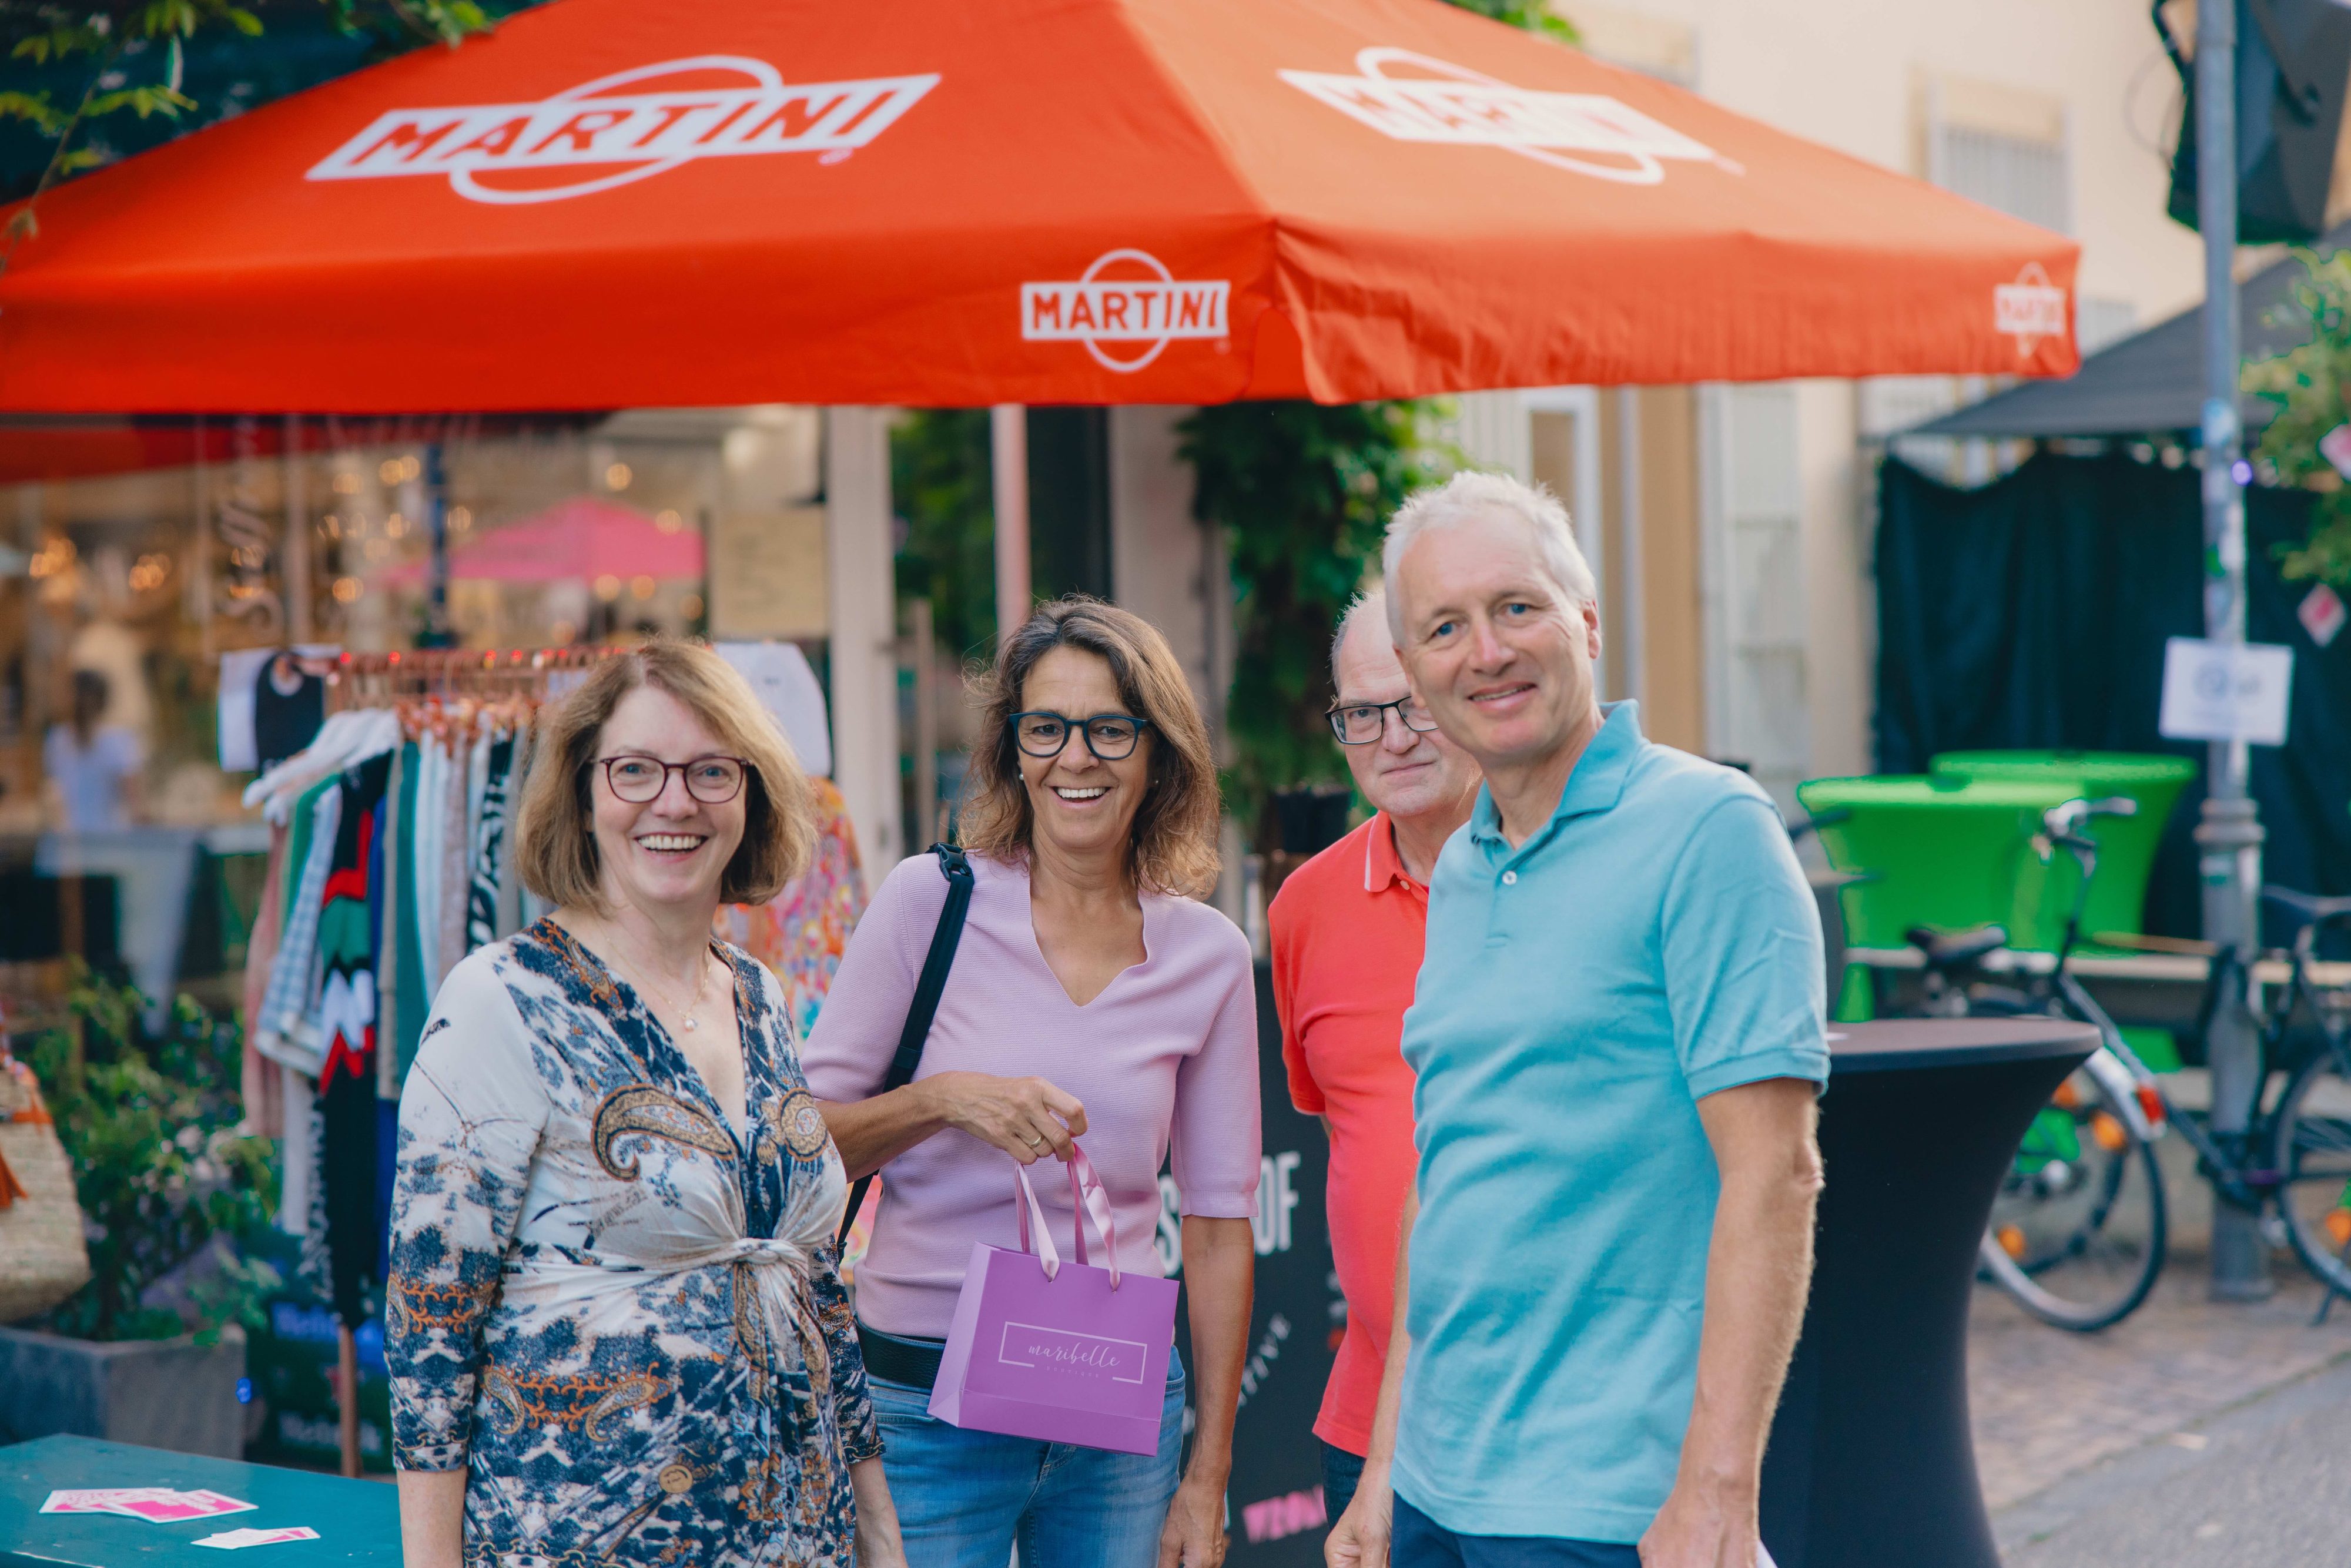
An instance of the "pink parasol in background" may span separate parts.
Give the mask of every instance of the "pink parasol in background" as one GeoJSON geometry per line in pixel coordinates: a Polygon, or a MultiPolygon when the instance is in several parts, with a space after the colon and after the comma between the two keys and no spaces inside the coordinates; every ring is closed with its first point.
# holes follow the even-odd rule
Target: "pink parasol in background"
{"type": "MultiPolygon", "coordinates": [[[[684,528],[666,529],[654,519],[622,505],[590,497],[577,497],[517,521],[485,530],[450,548],[450,579],[527,582],[648,577],[658,580],[700,579],[705,573],[705,547],[700,534],[684,528]]],[[[377,580],[389,585],[411,586],[426,580],[429,563],[415,559],[384,570],[377,580]]]]}

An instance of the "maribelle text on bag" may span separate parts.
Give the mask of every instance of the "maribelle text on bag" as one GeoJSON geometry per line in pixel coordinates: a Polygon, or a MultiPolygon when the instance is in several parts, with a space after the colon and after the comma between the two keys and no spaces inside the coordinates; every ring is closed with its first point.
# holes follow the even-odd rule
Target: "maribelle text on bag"
{"type": "Polygon", "coordinates": [[[1157,1452],[1179,1287],[1172,1280],[1121,1274],[1112,1208],[1098,1174],[1081,1149],[1074,1147],[1069,1169],[1077,1223],[1074,1264],[1061,1262],[1025,1166],[1014,1166],[1021,1249],[1017,1251],[975,1242],[929,1405],[929,1414],[959,1427],[1144,1455],[1157,1452]],[[1091,1266],[1084,1237],[1088,1217],[1102,1239],[1108,1268],[1091,1266]]]}

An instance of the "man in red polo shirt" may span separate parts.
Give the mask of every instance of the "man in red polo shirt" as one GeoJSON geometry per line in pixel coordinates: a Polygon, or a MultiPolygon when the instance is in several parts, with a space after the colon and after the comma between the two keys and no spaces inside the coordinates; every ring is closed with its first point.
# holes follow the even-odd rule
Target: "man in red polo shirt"
{"type": "Polygon", "coordinates": [[[1390,636],[1384,599],[1376,588],[1350,607],[1334,643],[1332,724],[1360,794],[1377,810],[1369,821],[1286,878],[1270,908],[1274,988],[1292,1099],[1301,1112],[1321,1116],[1330,1143],[1326,1206],[1333,1258],[1349,1320],[1314,1429],[1323,1443],[1326,1512],[1335,1521],[1354,1491],[1367,1449],[1390,1333],[1399,1219],[1414,1175],[1413,1075],[1399,1053],[1401,1025],[1423,957],[1428,879],[1444,841],[1468,819],[1481,778],[1475,763],[1413,702],[1390,636]]]}

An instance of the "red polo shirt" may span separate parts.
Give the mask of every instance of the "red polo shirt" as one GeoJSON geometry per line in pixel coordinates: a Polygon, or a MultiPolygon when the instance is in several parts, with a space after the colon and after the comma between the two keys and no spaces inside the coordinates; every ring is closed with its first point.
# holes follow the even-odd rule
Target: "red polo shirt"
{"type": "Polygon", "coordinates": [[[1270,907],[1273,983],[1292,1099],[1301,1112],[1327,1117],[1331,1144],[1326,1204],[1335,1269],[1348,1309],[1347,1323],[1314,1430],[1322,1439],[1356,1455],[1366,1452],[1391,1326],[1398,1224],[1415,1169],[1412,1104],[1414,1076],[1399,1052],[1402,1017],[1412,999],[1425,946],[1427,891],[1400,865],[1388,818],[1381,813],[1290,874],[1270,907]]]}

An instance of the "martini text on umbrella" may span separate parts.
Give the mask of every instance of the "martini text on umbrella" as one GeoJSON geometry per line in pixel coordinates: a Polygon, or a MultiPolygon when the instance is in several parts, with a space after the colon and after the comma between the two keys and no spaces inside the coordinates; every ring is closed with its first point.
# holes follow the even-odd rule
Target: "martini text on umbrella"
{"type": "Polygon", "coordinates": [[[571,88],[541,102],[391,110],[308,171],[309,181],[425,175],[446,175],[458,193],[475,201],[502,204],[538,203],[612,188],[706,157],[794,152],[843,153],[870,143],[940,81],[935,73],[790,86],[767,61],[737,56],[705,56],[634,68],[571,88]],[[614,172],[554,183],[485,184],[482,174],[593,165],[614,172]],[[665,81],[662,90],[622,91],[665,81]]]}
{"type": "Polygon", "coordinates": [[[1995,286],[1994,302],[1997,330],[2018,338],[2020,357],[2028,357],[2040,338],[2064,339],[2069,329],[2066,290],[2053,286],[2038,262],[2029,262],[2021,272],[2016,283],[1995,286]]]}
{"type": "Polygon", "coordinates": [[[1227,337],[1229,284],[1226,280],[1182,281],[1148,252],[1125,247],[1103,253],[1075,281],[1021,284],[1021,335],[1025,340],[1081,340],[1102,366],[1128,373],[1146,367],[1176,339],[1221,340],[1227,337]],[[1140,355],[1120,358],[1099,346],[1104,341],[1150,344],[1140,355]],[[1145,276],[1106,276],[1114,269],[1139,270],[1145,276]]]}
{"type": "Polygon", "coordinates": [[[1609,96],[1526,89],[1435,57],[1398,48],[1367,47],[1356,53],[1356,76],[1285,69],[1278,73],[1284,81],[1387,136],[1399,141],[1494,146],[1581,173],[1626,183],[1656,184],[1664,179],[1663,159],[1722,163],[1713,150],[1609,96]],[[1621,156],[1630,166],[1593,162],[1570,153],[1621,156]]]}

